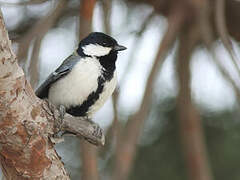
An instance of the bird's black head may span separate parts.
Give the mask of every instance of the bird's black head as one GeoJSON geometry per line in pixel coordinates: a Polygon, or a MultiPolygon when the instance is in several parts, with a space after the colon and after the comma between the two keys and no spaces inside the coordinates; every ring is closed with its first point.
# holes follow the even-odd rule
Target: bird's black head
{"type": "Polygon", "coordinates": [[[100,57],[107,56],[113,54],[117,54],[118,51],[121,51],[126,49],[126,47],[119,45],[115,39],[103,33],[99,32],[95,32],[91,33],[79,43],[79,45],[77,51],[79,55],[82,55],[94,57],[100,57]]]}

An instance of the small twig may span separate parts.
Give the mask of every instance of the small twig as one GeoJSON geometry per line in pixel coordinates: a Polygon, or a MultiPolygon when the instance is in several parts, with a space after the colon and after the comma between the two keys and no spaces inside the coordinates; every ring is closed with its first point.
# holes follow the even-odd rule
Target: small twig
{"type": "MultiPolygon", "coordinates": [[[[119,89],[116,89],[112,97],[114,113],[114,119],[112,124],[107,134],[108,137],[114,137],[111,139],[115,138],[116,142],[119,142],[120,140],[120,136],[122,129],[121,125],[119,123],[118,116],[117,103],[119,95],[119,89]]],[[[142,24],[142,25],[139,31],[137,32],[136,33],[135,39],[133,44],[135,45],[135,50],[136,48],[137,50],[141,43],[139,42],[142,40],[141,38],[155,14],[153,10],[147,17],[142,24]]],[[[128,73],[130,70],[132,66],[134,61],[135,51],[132,51],[128,59],[128,64],[125,69],[123,74],[118,84],[121,86],[125,81],[128,73]]]]}
{"type": "MultiPolygon", "coordinates": [[[[14,29],[9,31],[9,35],[11,40],[14,42],[19,43],[19,42],[23,36],[24,36],[30,32],[32,27],[34,27],[36,24],[36,22],[40,21],[41,18],[40,16],[40,19],[35,17],[27,17],[23,19],[22,20],[14,29]]],[[[64,16],[64,18],[73,17],[73,16],[76,17],[79,13],[79,6],[74,6],[72,7],[68,7],[63,9],[60,14],[55,21],[54,24],[58,24],[61,20],[64,16]]]]}
{"type": "Polygon", "coordinates": [[[112,97],[113,109],[114,115],[113,120],[110,126],[107,130],[105,134],[106,134],[106,139],[108,139],[107,143],[106,144],[104,149],[102,149],[100,153],[104,154],[107,153],[109,154],[109,151],[110,147],[114,146],[119,140],[117,139],[120,137],[121,133],[120,133],[122,129],[121,124],[119,122],[119,117],[117,105],[118,101],[119,94],[119,90],[117,87],[116,89],[113,93],[112,97]]]}
{"type": "Polygon", "coordinates": [[[199,27],[201,34],[201,38],[207,49],[212,57],[213,61],[217,66],[220,71],[225,79],[230,82],[237,96],[238,101],[240,102],[240,90],[237,84],[229,74],[223,67],[220,63],[214,50],[214,48],[212,44],[213,40],[213,33],[211,28],[210,23],[205,15],[207,14],[203,13],[199,20],[199,27]]]}
{"type": "Polygon", "coordinates": [[[103,14],[103,19],[104,29],[105,33],[111,35],[111,29],[110,22],[112,7],[112,0],[101,0],[101,2],[100,0],[103,14]]]}
{"type": "Polygon", "coordinates": [[[201,120],[199,113],[192,103],[191,90],[191,86],[190,88],[191,81],[190,62],[192,53],[199,39],[198,30],[192,26],[188,31],[186,30],[181,34],[179,42],[179,48],[177,56],[177,74],[179,85],[179,92],[177,100],[177,107],[179,118],[180,135],[182,143],[182,147],[185,160],[188,172],[189,179],[196,180],[212,180],[212,175],[207,156],[207,152],[204,138],[201,120]]]}
{"type": "Polygon", "coordinates": [[[143,99],[139,110],[128,122],[124,132],[117,143],[116,152],[115,167],[113,175],[113,180],[124,180],[128,177],[134,158],[134,153],[136,149],[136,145],[146,117],[149,111],[149,103],[151,102],[153,85],[156,74],[158,73],[163,62],[169,51],[172,47],[176,39],[178,33],[184,23],[184,14],[180,10],[176,9],[175,13],[169,17],[169,25],[165,35],[160,45],[158,52],[147,81],[143,99]]]}
{"type": "MultiPolygon", "coordinates": [[[[148,29],[146,28],[150,26],[149,25],[152,19],[155,15],[154,10],[153,12],[148,15],[148,16],[142,24],[139,31],[135,33],[137,34],[136,35],[134,41],[133,40],[134,49],[139,49],[139,46],[140,48],[143,33],[148,29]]],[[[119,84],[122,85],[126,80],[128,73],[132,67],[135,61],[133,61],[137,58],[134,58],[134,57],[136,53],[135,51],[131,51],[131,52],[128,59],[128,63],[120,80],[119,79],[119,84]]]]}
{"type": "Polygon", "coordinates": [[[37,22],[29,31],[23,38],[19,40],[19,50],[17,56],[19,60],[19,63],[23,62],[24,59],[27,55],[28,50],[30,45],[32,41],[37,35],[41,34],[45,35],[48,30],[54,23],[55,21],[61,13],[68,1],[66,0],[61,0],[57,5],[54,10],[50,12],[47,16],[37,22]]]}
{"type": "Polygon", "coordinates": [[[146,17],[146,18],[143,22],[140,29],[136,34],[138,35],[136,36],[142,36],[142,35],[145,31],[151,22],[151,21],[155,16],[156,14],[154,10],[146,17]]]}
{"type": "Polygon", "coordinates": [[[230,39],[229,36],[226,25],[225,18],[225,0],[217,0],[216,3],[215,19],[216,23],[217,31],[219,35],[224,46],[228,52],[231,58],[233,64],[234,64],[236,70],[240,78],[240,68],[238,63],[239,61],[236,54],[235,53],[230,39]]]}
{"type": "Polygon", "coordinates": [[[0,5],[8,6],[12,6],[27,5],[32,5],[39,4],[49,1],[53,1],[51,0],[28,0],[30,1],[18,2],[12,3],[8,2],[4,2],[0,1],[0,5]]]}
{"type": "Polygon", "coordinates": [[[118,105],[119,92],[119,88],[117,87],[112,96],[113,106],[114,114],[114,118],[111,129],[111,133],[110,134],[114,137],[118,138],[119,137],[119,133],[121,129],[119,123],[118,112],[117,103],[118,105]]]}
{"type": "Polygon", "coordinates": [[[77,136],[82,137],[89,142],[97,146],[101,145],[102,147],[105,143],[105,138],[103,132],[103,131],[98,124],[97,124],[92,121],[81,118],[77,118],[69,115],[70,114],[66,114],[63,121],[61,130],[71,132],[77,136]]]}
{"type": "Polygon", "coordinates": [[[96,0],[85,0],[81,1],[79,14],[80,18],[79,18],[80,20],[79,39],[82,39],[89,34],[92,30],[92,18],[94,9],[96,2],[96,0]]]}

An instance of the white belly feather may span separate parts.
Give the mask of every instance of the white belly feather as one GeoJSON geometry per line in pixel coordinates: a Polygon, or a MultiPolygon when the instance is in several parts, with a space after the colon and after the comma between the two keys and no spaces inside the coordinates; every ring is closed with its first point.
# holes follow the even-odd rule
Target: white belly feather
{"type": "MultiPolygon", "coordinates": [[[[49,90],[49,94],[48,97],[51,102],[56,105],[64,105],[67,109],[71,106],[78,105],[82,104],[87,98],[89,94],[97,90],[98,84],[98,78],[101,74],[101,66],[98,60],[92,60],[86,58],[81,60],[77,63],[69,74],[64,77],[53,84],[49,90]]],[[[98,100],[92,105],[88,111],[88,116],[90,117],[97,111],[101,108],[106,101],[112,94],[116,86],[117,82],[117,76],[115,71],[114,75],[111,81],[105,81],[104,86],[102,93],[100,95],[98,100]]]]}
{"type": "Polygon", "coordinates": [[[91,106],[88,112],[88,116],[91,117],[95,113],[103,106],[106,101],[112,94],[115,89],[117,82],[117,74],[115,70],[113,78],[109,81],[105,82],[104,86],[103,91],[100,95],[98,100],[95,102],[93,106],[91,106]]]}
{"type": "Polygon", "coordinates": [[[96,59],[94,60],[86,58],[81,60],[74,66],[74,67],[70,73],[64,77],[53,84],[49,90],[49,95],[48,97],[51,102],[56,105],[64,105],[67,109],[71,106],[82,104],[83,101],[86,100],[89,94],[97,89],[98,85],[98,81],[97,80],[101,73],[101,68],[100,64],[96,59]]]}

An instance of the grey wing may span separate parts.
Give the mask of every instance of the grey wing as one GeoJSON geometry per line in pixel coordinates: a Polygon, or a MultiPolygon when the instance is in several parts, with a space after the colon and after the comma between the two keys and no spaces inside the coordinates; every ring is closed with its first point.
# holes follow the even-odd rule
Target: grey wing
{"type": "Polygon", "coordinates": [[[48,96],[49,89],[51,85],[59,79],[63,77],[69,73],[72,69],[75,64],[79,61],[81,57],[73,54],[74,55],[71,55],[63,61],[63,62],[54,72],[50,74],[46,80],[42,83],[36,91],[36,95],[40,98],[47,98],[48,96]]]}

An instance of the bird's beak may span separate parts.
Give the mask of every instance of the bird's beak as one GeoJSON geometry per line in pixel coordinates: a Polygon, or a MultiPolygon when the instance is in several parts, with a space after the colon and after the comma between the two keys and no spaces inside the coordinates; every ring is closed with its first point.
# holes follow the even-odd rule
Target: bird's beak
{"type": "Polygon", "coordinates": [[[115,47],[114,45],[114,50],[117,51],[122,51],[127,49],[127,48],[121,45],[116,45],[115,47]]]}

